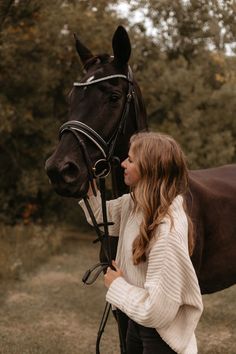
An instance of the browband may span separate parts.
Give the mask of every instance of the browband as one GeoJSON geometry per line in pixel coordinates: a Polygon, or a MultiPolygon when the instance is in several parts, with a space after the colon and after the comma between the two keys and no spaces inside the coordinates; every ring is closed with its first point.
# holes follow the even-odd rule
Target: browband
{"type": "Polygon", "coordinates": [[[87,86],[90,85],[95,84],[99,82],[106,81],[115,78],[122,78],[128,81],[129,82],[131,82],[127,76],[122,74],[113,74],[115,75],[111,75],[103,77],[93,80],[85,82],[74,82],[73,85],[79,87],[87,86]]]}

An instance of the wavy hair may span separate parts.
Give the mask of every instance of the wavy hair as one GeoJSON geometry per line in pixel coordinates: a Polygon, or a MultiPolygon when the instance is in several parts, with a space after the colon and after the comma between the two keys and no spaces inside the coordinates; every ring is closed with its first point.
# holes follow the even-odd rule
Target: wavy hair
{"type": "MultiPolygon", "coordinates": [[[[140,226],[139,234],[133,242],[133,261],[135,265],[146,261],[146,252],[150,242],[155,234],[155,230],[162,221],[164,217],[168,215],[171,221],[171,225],[173,226],[172,218],[169,212],[169,208],[176,196],[180,195],[184,196],[188,189],[188,175],[185,155],[177,142],[171,137],[165,134],[150,132],[141,132],[132,136],[130,142],[130,148],[132,152],[140,174],[140,178],[137,184],[131,190],[134,203],[134,211],[141,210],[143,215],[143,219],[140,226]]],[[[185,202],[184,207],[188,221],[188,240],[189,254],[192,254],[194,246],[193,229],[193,225],[191,220],[187,213],[185,202]]]]}

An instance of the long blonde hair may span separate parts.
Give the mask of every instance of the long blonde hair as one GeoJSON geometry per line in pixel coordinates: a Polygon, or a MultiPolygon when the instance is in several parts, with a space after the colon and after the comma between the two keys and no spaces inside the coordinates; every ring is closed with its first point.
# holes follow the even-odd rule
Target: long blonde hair
{"type": "MultiPolygon", "coordinates": [[[[154,236],[157,227],[162,221],[167,214],[171,218],[169,214],[169,207],[177,195],[184,195],[188,189],[188,175],[186,161],[184,154],[178,143],[171,137],[165,134],[150,132],[142,132],[132,136],[130,142],[130,148],[132,152],[140,174],[140,178],[137,184],[131,189],[134,202],[134,211],[141,210],[143,215],[143,219],[140,226],[139,234],[133,242],[133,259],[134,265],[146,261],[146,251],[151,240],[154,236]]],[[[192,254],[194,246],[193,233],[193,226],[191,220],[187,214],[188,222],[188,242],[190,255],[192,254]]]]}

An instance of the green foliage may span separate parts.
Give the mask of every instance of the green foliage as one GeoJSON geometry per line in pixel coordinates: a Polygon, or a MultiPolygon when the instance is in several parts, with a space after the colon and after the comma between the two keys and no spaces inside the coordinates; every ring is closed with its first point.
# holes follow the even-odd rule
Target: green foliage
{"type": "MultiPolygon", "coordinates": [[[[235,78],[236,56],[229,57],[225,53],[227,45],[233,43],[236,33],[235,19],[236,10],[234,1],[210,1],[206,0],[172,1],[153,0],[145,1],[139,0],[133,5],[134,10],[142,6],[148,19],[152,21],[154,30],[152,36],[148,42],[142,42],[142,59],[137,53],[140,49],[137,44],[135,57],[138,70],[137,75],[144,94],[152,128],[171,134],[181,143],[187,155],[191,168],[206,168],[223,164],[236,162],[236,136],[234,112],[235,108],[236,76],[235,78]]],[[[144,29],[143,24],[138,23],[135,27],[144,29]]]]}
{"type": "Polygon", "coordinates": [[[1,164],[0,187],[0,201],[2,208],[0,220],[13,223],[22,219],[26,222],[32,219],[39,220],[59,219],[80,223],[75,201],[64,200],[53,192],[48,182],[44,169],[45,161],[55,147],[59,125],[67,119],[67,95],[72,85],[81,75],[81,66],[74,47],[73,32],[76,32],[93,52],[111,52],[111,37],[118,24],[122,23],[128,28],[133,48],[131,62],[137,80],[141,87],[147,107],[152,128],[171,134],[181,143],[187,155],[191,168],[203,168],[228,163],[236,162],[236,121],[234,117],[236,85],[236,58],[226,56],[224,51],[227,45],[234,40],[236,32],[234,17],[235,13],[235,3],[230,1],[213,1],[199,0],[183,1],[141,0],[130,3],[144,10],[156,30],[152,36],[147,35],[143,19],[140,23],[132,24],[124,19],[120,19],[111,5],[115,5],[118,1],[72,0],[59,1],[33,0],[4,0],[0,6],[0,158],[1,164]],[[75,210],[74,214],[68,211],[75,210]]]}
{"type": "Polygon", "coordinates": [[[151,109],[153,106],[154,111],[151,111],[150,118],[153,128],[171,134],[181,143],[186,153],[191,168],[206,168],[236,161],[236,153],[235,144],[236,134],[234,114],[235,110],[235,96],[236,84],[235,79],[231,78],[228,66],[228,60],[222,56],[206,52],[204,58],[198,57],[190,64],[181,56],[177,59],[168,62],[168,66],[163,64],[159,66],[164,69],[157,76],[156,92],[152,96],[151,109]]]}
{"type": "Polygon", "coordinates": [[[161,48],[168,52],[170,57],[175,57],[181,54],[187,59],[190,59],[195,55],[200,53],[203,48],[210,45],[215,50],[224,50],[227,44],[230,44],[235,41],[236,28],[235,21],[235,11],[236,13],[235,1],[227,0],[223,1],[219,0],[147,0],[138,0],[134,2],[134,9],[140,8],[144,8],[146,12],[146,16],[151,20],[156,31],[155,38],[161,48]]]}
{"type": "Polygon", "coordinates": [[[49,185],[44,169],[44,162],[56,146],[58,127],[67,119],[67,105],[66,98],[72,84],[81,74],[81,67],[74,46],[73,32],[83,33],[84,39],[94,51],[96,47],[105,48],[110,51],[110,40],[116,20],[114,11],[108,9],[108,1],[102,1],[98,3],[94,1],[62,1],[53,0],[49,2],[45,0],[27,1],[20,0],[13,3],[5,2],[2,8],[2,26],[0,36],[0,88],[0,158],[1,164],[0,191],[0,200],[3,210],[0,216],[0,220],[13,222],[29,214],[31,210],[34,217],[39,219],[49,214],[49,208],[59,215],[67,204],[56,196],[49,185]],[[92,38],[97,38],[97,42],[93,43],[92,38]],[[108,35],[107,28],[112,32],[108,35]],[[104,25],[107,30],[104,34],[104,25]]]}

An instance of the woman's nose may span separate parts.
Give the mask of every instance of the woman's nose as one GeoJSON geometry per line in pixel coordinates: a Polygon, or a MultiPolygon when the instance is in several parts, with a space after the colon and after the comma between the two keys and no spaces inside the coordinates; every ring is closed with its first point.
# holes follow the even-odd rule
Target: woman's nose
{"type": "Polygon", "coordinates": [[[126,158],[123,162],[122,160],[121,167],[124,168],[126,167],[126,162],[127,160],[126,158]]]}

